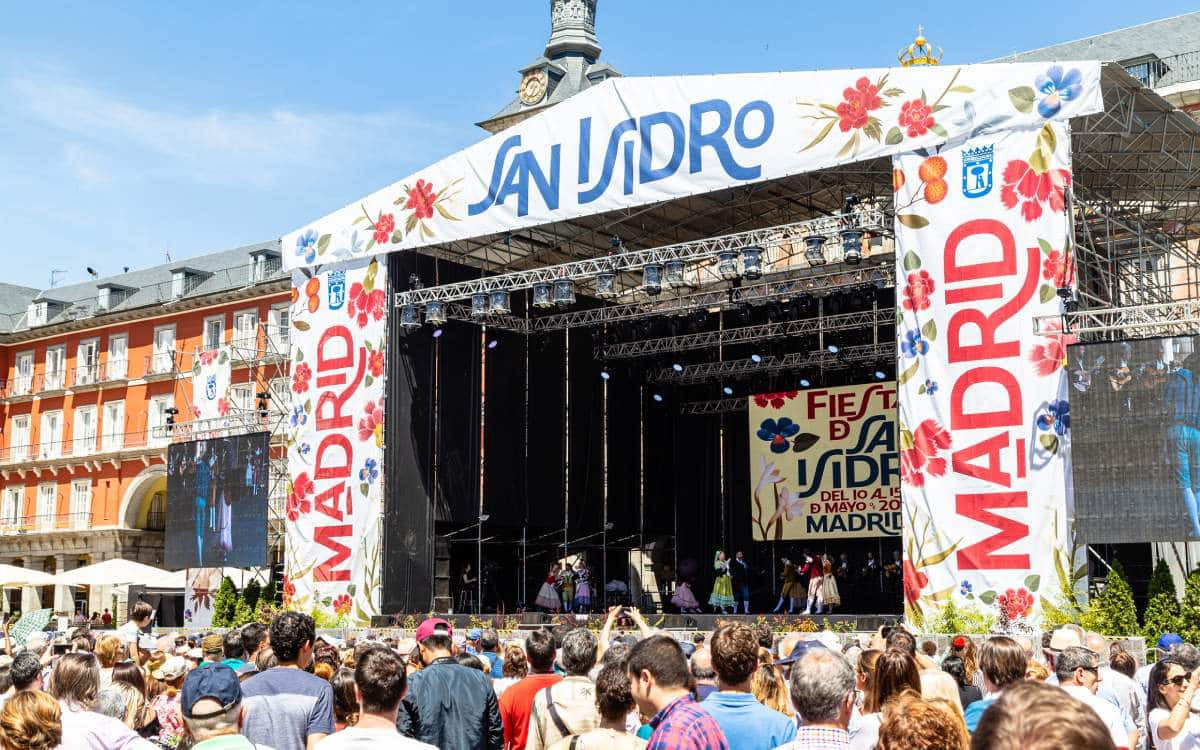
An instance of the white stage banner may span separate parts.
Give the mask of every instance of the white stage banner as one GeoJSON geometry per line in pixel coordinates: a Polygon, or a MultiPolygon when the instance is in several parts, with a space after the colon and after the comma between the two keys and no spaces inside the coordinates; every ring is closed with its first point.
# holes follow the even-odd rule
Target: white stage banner
{"type": "Polygon", "coordinates": [[[1064,122],[1049,122],[1042,126],[977,137],[943,150],[900,155],[894,161],[897,246],[898,366],[904,561],[903,581],[908,619],[918,626],[953,599],[957,607],[992,609],[1002,622],[1035,624],[1039,609],[1076,585],[1068,486],[1069,424],[1065,344],[1062,335],[1035,336],[1034,317],[1061,315],[1063,302],[1055,292],[1074,283],[1067,205],[1071,179],[1069,130],[1064,122]]]}
{"type": "Polygon", "coordinates": [[[229,396],[232,373],[232,362],[230,349],[227,345],[201,352],[195,356],[192,373],[192,398],[193,420],[208,420],[227,416],[230,407],[229,396]]]}
{"type": "Polygon", "coordinates": [[[283,237],[284,261],[289,269],[494,234],[688,196],[936,146],[955,139],[1013,128],[1037,128],[1047,118],[1065,119],[1102,110],[1099,62],[1001,64],[703,76],[612,79],[283,237]]]}
{"type": "Polygon", "coordinates": [[[291,317],[291,377],[288,443],[289,480],[286,507],[286,547],[283,592],[285,605],[305,611],[320,610],[345,626],[365,626],[378,611],[381,579],[381,537],[383,449],[384,357],[386,338],[386,267],[376,258],[294,271],[291,317]]]}
{"type": "Polygon", "coordinates": [[[193,568],[186,571],[184,626],[191,628],[206,628],[211,626],[213,613],[213,600],[222,580],[222,568],[193,568]]]}

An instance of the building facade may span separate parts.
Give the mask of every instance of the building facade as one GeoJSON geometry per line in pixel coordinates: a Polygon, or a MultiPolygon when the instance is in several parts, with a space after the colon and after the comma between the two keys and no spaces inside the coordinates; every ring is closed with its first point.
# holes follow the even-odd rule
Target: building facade
{"type": "MultiPolygon", "coordinates": [[[[249,429],[264,428],[286,405],[290,284],[275,241],[45,290],[0,284],[0,562],[56,573],[115,557],[160,566],[163,560],[163,530],[174,499],[167,494],[166,446],[211,427],[192,422],[192,369],[199,352],[229,345],[233,360],[230,414],[262,418],[238,421],[249,429]]],[[[41,605],[67,611],[113,608],[112,591],[59,588],[7,592],[5,608],[24,610],[41,605]]]]}

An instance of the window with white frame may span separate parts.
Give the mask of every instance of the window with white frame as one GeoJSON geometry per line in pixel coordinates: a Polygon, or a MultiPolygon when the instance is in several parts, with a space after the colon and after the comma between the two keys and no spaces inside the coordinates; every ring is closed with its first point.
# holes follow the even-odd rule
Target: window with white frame
{"type": "Polygon", "coordinates": [[[168,409],[173,408],[173,394],[163,394],[151,397],[149,405],[148,426],[150,433],[149,437],[151,442],[159,444],[167,442],[170,437],[167,428],[168,409]]]}
{"type": "Polygon", "coordinates": [[[33,302],[28,305],[27,312],[27,318],[29,327],[35,327],[47,324],[47,317],[48,306],[46,302],[33,302]]]}
{"type": "Polygon", "coordinates": [[[170,373],[174,370],[176,339],[176,330],[174,324],[156,328],[154,334],[153,351],[150,372],[154,374],[170,373]]]}
{"type": "Polygon", "coordinates": [[[236,313],[234,317],[234,345],[243,349],[257,349],[258,312],[253,310],[236,313]]]}
{"type": "Polygon", "coordinates": [[[218,348],[223,344],[225,328],[225,317],[223,315],[205,318],[204,323],[204,331],[202,348],[206,351],[218,348]]]}
{"type": "Polygon", "coordinates": [[[108,350],[107,375],[110,380],[126,378],[128,373],[128,335],[123,333],[110,335],[108,339],[108,350]]]}
{"type": "Polygon", "coordinates": [[[102,450],[107,451],[121,450],[123,446],[125,427],[125,400],[116,400],[104,403],[102,434],[102,450]]]}
{"type": "Polygon", "coordinates": [[[43,412],[41,418],[39,442],[40,446],[40,457],[44,459],[51,459],[60,457],[63,437],[63,414],[61,410],[43,412]]]}
{"type": "Polygon", "coordinates": [[[291,413],[291,393],[289,380],[286,378],[276,378],[271,381],[269,387],[269,391],[271,395],[270,403],[270,408],[274,411],[282,413],[291,413]]]}
{"type": "Polygon", "coordinates": [[[34,373],[34,351],[20,352],[16,357],[15,378],[13,390],[14,395],[27,395],[31,393],[34,373]]]}
{"type": "Polygon", "coordinates": [[[86,385],[96,383],[99,378],[99,339],[95,338],[81,340],[78,345],[76,362],[75,383],[79,385],[86,385]]]}
{"type": "Polygon", "coordinates": [[[54,482],[38,484],[38,492],[36,514],[36,521],[38,530],[51,530],[54,526],[56,513],[57,495],[57,487],[54,482]]]}
{"type": "Polygon", "coordinates": [[[187,272],[182,270],[172,271],[171,295],[175,298],[183,297],[187,290],[186,287],[188,276],[187,272]]]}
{"type": "Polygon", "coordinates": [[[74,425],[72,445],[73,455],[86,455],[92,453],[96,450],[98,429],[97,418],[97,409],[95,405],[85,405],[74,408],[74,425]]]}
{"type": "Polygon", "coordinates": [[[86,528],[89,524],[91,511],[92,483],[90,479],[76,479],[71,482],[70,515],[71,526],[76,529],[86,528]]]}
{"type": "Polygon", "coordinates": [[[9,458],[18,461],[27,459],[29,454],[31,419],[29,414],[13,415],[11,432],[9,442],[9,458]]]}
{"type": "Polygon", "coordinates": [[[247,417],[254,404],[254,387],[253,383],[239,383],[231,386],[230,399],[230,404],[234,410],[242,412],[241,416],[247,417]]]}
{"type": "Polygon", "coordinates": [[[288,355],[290,343],[290,306],[285,303],[280,305],[273,306],[268,312],[268,332],[272,348],[277,353],[288,355]]]}
{"type": "Polygon", "coordinates": [[[8,531],[18,525],[23,510],[24,498],[24,485],[19,485],[5,487],[3,498],[0,502],[0,527],[8,531]]]}
{"type": "Polygon", "coordinates": [[[45,379],[44,384],[45,390],[56,390],[65,387],[66,350],[65,345],[57,345],[46,348],[45,371],[45,379]]]}

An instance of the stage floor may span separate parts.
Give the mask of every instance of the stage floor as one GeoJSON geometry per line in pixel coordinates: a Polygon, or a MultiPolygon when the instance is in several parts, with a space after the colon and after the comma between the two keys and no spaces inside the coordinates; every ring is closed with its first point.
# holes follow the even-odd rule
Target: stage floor
{"type": "MultiPolygon", "coordinates": [[[[825,629],[860,632],[877,630],[881,626],[894,624],[901,619],[901,614],[837,614],[812,616],[771,614],[650,614],[644,616],[651,626],[666,630],[693,631],[713,631],[720,622],[765,622],[780,630],[808,630],[800,627],[805,621],[810,621],[814,632],[825,629]]],[[[431,616],[444,618],[457,629],[488,626],[503,630],[530,629],[566,622],[602,621],[604,615],[598,614],[585,615],[530,613],[502,614],[494,613],[467,613],[445,614],[435,613],[431,616]]],[[[430,615],[401,615],[379,616],[373,619],[372,626],[379,628],[415,628],[416,624],[430,615]]]]}

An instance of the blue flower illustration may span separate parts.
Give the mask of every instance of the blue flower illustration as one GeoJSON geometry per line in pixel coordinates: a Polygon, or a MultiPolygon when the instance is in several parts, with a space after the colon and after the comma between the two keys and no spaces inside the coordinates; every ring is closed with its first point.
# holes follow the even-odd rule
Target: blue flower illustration
{"type": "Polygon", "coordinates": [[[311,451],[311,445],[308,443],[303,443],[299,445],[298,450],[299,454],[303,457],[307,456],[311,451]]]}
{"type": "Polygon", "coordinates": [[[296,405],[293,409],[290,419],[291,428],[297,428],[307,423],[307,413],[302,405],[296,405]]]}
{"type": "Polygon", "coordinates": [[[360,481],[367,483],[372,483],[379,477],[378,462],[373,458],[369,458],[364,462],[364,466],[360,469],[359,476],[360,481]]]}
{"type": "Polygon", "coordinates": [[[297,238],[296,249],[296,255],[303,257],[306,263],[311,263],[315,262],[317,255],[318,236],[315,230],[309,229],[297,238]]]}
{"type": "Polygon", "coordinates": [[[905,335],[905,339],[901,344],[901,350],[909,358],[927,354],[929,350],[929,343],[923,338],[922,333],[918,330],[908,330],[905,335]]]}
{"type": "Polygon", "coordinates": [[[931,395],[935,393],[938,389],[938,385],[934,380],[928,379],[923,383],[924,394],[931,395]]]}
{"type": "Polygon", "coordinates": [[[775,453],[785,453],[788,449],[788,439],[796,435],[801,428],[787,417],[782,417],[777,420],[773,419],[767,419],[762,422],[756,434],[759,439],[769,442],[771,451],[775,453]]]}
{"type": "Polygon", "coordinates": [[[1071,101],[1082,94],[1082,78],[1079,70],[1073,68],[1064,72],[1063,68],[1057,64],[1049,68],[1046,73],[1037,77],[1035,81],[1036,90],[1044,96],[1038,103],[1038,113],[1045,118],[1049,118],[1057,114],[1061,109],[1063,103],[1071,101]]]}
{"type": "Polygon", "coordinates": [[[1048,431],[1052,429],[1058,436],[1063,436],[1069,432],[1070,427],[1069,404],[1066,400],[1056,400],[1051,402],[1037,418],[1037,424],[1039,429],[1048,431]]]}
{"type": "Polygon", "coordinates": [[[960,593],[964,596],[970,595],[973,591],[972,585],[969,581],[963,580],[960,585],[960,593]]]}

